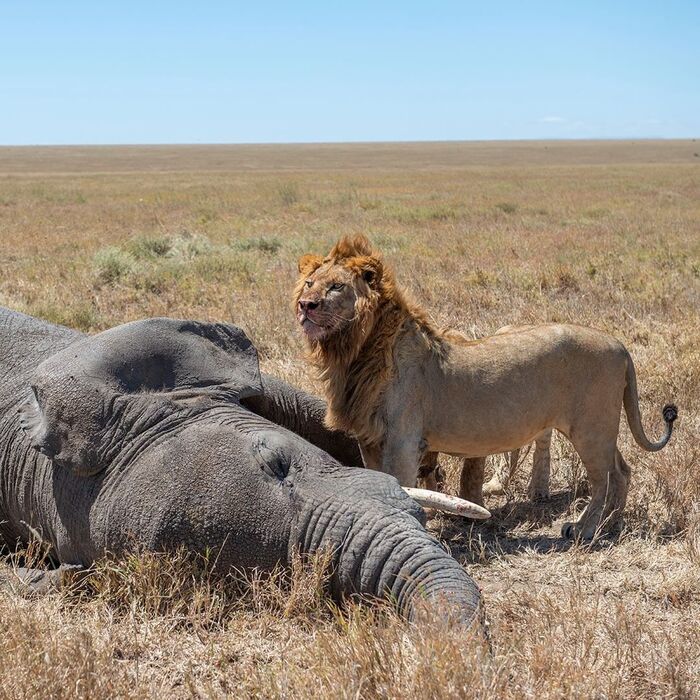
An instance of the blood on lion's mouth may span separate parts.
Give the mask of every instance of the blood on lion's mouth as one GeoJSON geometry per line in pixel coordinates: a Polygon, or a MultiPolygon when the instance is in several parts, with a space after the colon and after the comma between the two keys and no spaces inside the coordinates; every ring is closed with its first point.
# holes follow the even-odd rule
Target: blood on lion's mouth
{"type": "Polygon", "coordinates": [[[312,339],[317,339],[325,335],[326,329],[315,322],[305,315],[299,315],[299,321],[306,336],[312,339]]]}

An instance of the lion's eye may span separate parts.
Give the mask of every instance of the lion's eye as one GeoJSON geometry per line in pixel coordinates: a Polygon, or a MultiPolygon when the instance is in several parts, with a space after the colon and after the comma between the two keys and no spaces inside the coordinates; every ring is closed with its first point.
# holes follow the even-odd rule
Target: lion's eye
{"type": "Polygon", "coordinates": [[[309,279],[305,282],[306,287],[309,288],[313,285],[313,281],[309,279]]]}
{"type": "Polygon", "coordinates": [[[330,290],[335,291],[341,290],[345,285],[342,283],[335,283],[330,286],[330,290]]]}

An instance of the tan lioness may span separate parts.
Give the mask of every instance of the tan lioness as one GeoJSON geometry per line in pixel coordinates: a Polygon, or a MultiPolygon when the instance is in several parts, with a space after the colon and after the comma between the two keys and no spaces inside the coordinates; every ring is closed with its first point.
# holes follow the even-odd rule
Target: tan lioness
{"type": "Polygon", "coordinates": [[[299,259],[300,278],[294,293],[294,306],[313,361],[319,369],[328,402],[326,420],[329,427],[346,430],[358,439],[366,466],[393,474],[404,486],[414,486],[422,456],[429,451],[476,457],[511,451],[528,443],[545,430],[555,428],[569,438],[583,461],[591,486],[592,499],[575,523],[564,523],[563,536],[590,538],[624,508],[631,471],[616,446],[622,405],[635,440],[644,450],[659,451],[669,440],[677,413],[674,405],[664,406],[665,433],[661,441],[651,442],[645,435],[640,418],[634,366],[629,353],[619,341],[604,333],[580,326],[552,324],[519,328],[472,342],[454,331],[438,331],[421,310],[409,301],[365,236],[341,239],[325,258],[308,254],[299,259]]]}

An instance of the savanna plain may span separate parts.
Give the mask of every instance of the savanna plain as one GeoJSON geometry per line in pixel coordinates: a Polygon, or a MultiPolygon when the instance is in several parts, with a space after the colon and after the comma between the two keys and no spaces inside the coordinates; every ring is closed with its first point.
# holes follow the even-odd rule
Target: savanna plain
{"type": "MultiPolygon", "coordinates": [[[[219,577],[215,560],[193,561],[184,555],[139,554],[98,564],[91,575],[60,592],[32,598],[13,585],[13,565],[42,557],[40,542],[0,563],[0,698],[190,697],[389,698],[700,698],[700,151],[700,142],[689,141],[393,144],[208,147],[0,148],[0,304],[91,333],[140,317],[162,315],[234,322],[244,328],[260,350],[263,368],[314,392],[321,388],[307,364],[290,304],[298,257],[305,252],[326,253],[340,234],[366,233],[411,293],[439,325],[455,327],[475,338],[505,325],[561,321],[594,326],[621,338],[635,359],[645,428],[654,437],[662,431],[660,407],[674,399],[680,413],[670,445],[657,455],[641,452],[621,420],[620,447],[633,471],[623,528],[588,545],[561,540],[557,523],[579,510],[587,495],[584,469],[564,437],[554,439],[551,499],[533,504],[527,500],[528,455],[505,496],[487,499],[493,518],[482,524],[437,515],[428,526],[483,588],[491,650],[478,640],[436,624],[410,627],[385,608],[355,605],[339,610],[324,597],[324,561],[299,562],[290,573],[219,577]]],[[[448,491],[457,493],[458,463],[443,457],[448,491]]]]}

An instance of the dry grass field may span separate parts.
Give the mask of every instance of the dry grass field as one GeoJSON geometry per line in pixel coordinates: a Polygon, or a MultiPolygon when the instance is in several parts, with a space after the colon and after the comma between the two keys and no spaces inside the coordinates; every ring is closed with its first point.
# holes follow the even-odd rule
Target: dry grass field
{"type": "MultiPolygon", "coordinates": [[[[0,304],[90,332],[144,316],[163,315],[232,321],[244,327],[259,347],[264,368],[309,389],[319,389],[307,366],[288,301],[300,253],[325,252],[340,234],[366,232],[416,298],[437,321],[478,337],[506,324],[568,321],[591,325],[614,334],[628,346],[636,364],[644,422],[650,435],[661,433],[660,405],[673,398],[681,412],[671,444],[659,454],[646,454],[636,447],[623,420],[619,444],[634,472],[622,532],[588,546],[573,546],[559,538],[557,523],[579,508],[587,490],[581,464],[564,439],[555,440],[551,499],[531,506],[525,497],[529,466],[522,466],[508,496],[488,500],[493,519],[482,525],[439,516],[428,524],[484,589],[493,653],[455,631],[409,627],[385,610],[362,608],[335,611],[322,596],[322,564],[299,566],[290,577],[222,581],[181,557],[146,556],[100,565],[90,580],[66,592],[37,599],[23,597],[12,588],[11,560],[1,566],[6,585],[0,589],[0,698],[190,697],[389,698],[700,698],[700,141],[650,142],[439,144],[304,146],[0,149],[0,304]]],[[[449,489],[455,493],[458,476],[455,463],[445,460],[449,489]]]]}

